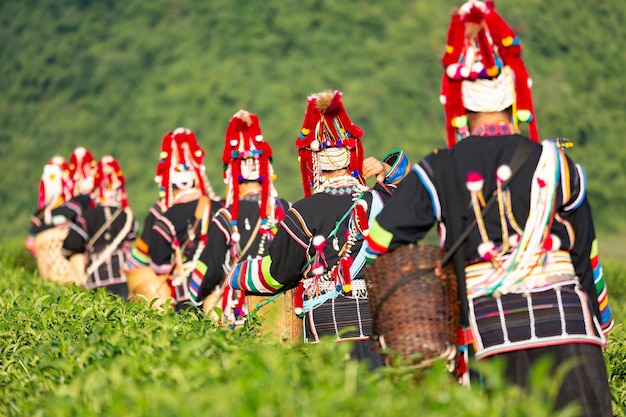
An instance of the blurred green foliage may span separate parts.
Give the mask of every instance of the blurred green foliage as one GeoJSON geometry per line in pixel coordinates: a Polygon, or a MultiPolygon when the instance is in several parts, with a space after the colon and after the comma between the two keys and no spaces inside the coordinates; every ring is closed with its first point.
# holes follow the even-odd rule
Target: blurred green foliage
{"type": "MultiPolygon", "coordinates": [[[[100,290],[88,291],[75,287],[65,287],[41,279],[28,263],[13,256],[22,247],[18,239],[0,245],[0,415],[9,417],[28,416],[100,416],[175,417],[225,415],[243,417],[393,416],[524,417],[574,417],[572,408],[554,414],[549,408],[560,379],[548,377],[546,363],[533,370],[531,392],[526,394],[504,382],[501,364],[485,362],[480,368],[486,384],[475,384],[470,388],[460,386],[438,361],[432,368],[415,369],[398,362],[392,366],[371,370],[364,364],[349,360],[349,343],[334,343],[332,339],[300,346],[285,346],[242,326],[229,330],[189,311],[178,314],[153,310],[140,303],[125,302],[100,290]]],[[[612,282],[618,296],[610,298],[619,325],[610,335],[606,356],[615,416],[626,416],[626,335],[623,328],[626,279],[623,267],[608,266],[606,274],[617,278],[612,282]]]]}
{"type": "MultiPolygon", "coordinates": [[[[0,176],[1,239],[24,235],[37,200],[37,185],[44,163],[56,153],[68,158],[74,147],[84,145],[98,157],[109,152],[119,159],[127,177],[130,203],[139,218],[143,217],[158,194],[153,179],[162,135],[182,125],[195,131],[207,154],[206,161],[209,178],[218,192],[223,193],[221,157],[225,129],[231,115],[242,107],[259,115],[264,135],[274,148],[277,190],[292,202],[302,196],[296,150],[293,143],[300,130],[307,95],[325,89],[341,89],[350,117],[365,130],[366,153],[381,156],[392,148],[403,148],[414,162],[434,148],[445,146],[442,108],[438,99],[442,69],[439,61],[444,48],[450,10],[461,3],[456,1],[390,0],[380,3],[358,0],[268,0],[261,2],[238,0],[191,1],[187,0],[7,0],[0,2],[0,149],[4,175],[0,176]]],[[[625,231],[626,151],[622,145],[622,132],[626,131],[626,119],[623,115],[626,93],[621,71],[626,67],[625,36],[621,22],[626,21],[626,3],[617,0],[556,2],[499,0],[495,6],[521,36],[526,64],[534,82],[533,92],[539,128],[543,137],[567,137],[576,143],[570,154],[588,170],[589,193],[601,234],[625,231]]]]}

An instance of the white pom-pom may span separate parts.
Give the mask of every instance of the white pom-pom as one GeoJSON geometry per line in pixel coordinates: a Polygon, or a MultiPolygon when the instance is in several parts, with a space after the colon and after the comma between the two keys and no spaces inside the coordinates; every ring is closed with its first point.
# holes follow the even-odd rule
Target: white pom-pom
{"type": "Polygon", "coordinates": [[[511,168],[507,165],[502,165],[497,169],[496,176],[497,180],[500,182],[504,182],[511,178],[511,174],[512,176],[511,168]]]}
{"type": "Polygon", "coordinates": [[[558,236],[551,234],[553,244],[552,246],[552,250],[559,250],[561,247],[561,240],[558,236]]]}
{"type": "Polygon", "coordinates": [[[74,153],[79,159],[84,157],[86,154],[86,148],[85,148],[81,146],[79,147],[77,147],[74,151],[74,153]]]}
{"type": "Polygon", "coordinates": [[[439,98],[440,103],[443,105],[445,105],[447,100],[445,95],[440,95],[439,98]]]}
{"type": "Polygon", "coordinates": [[[312,141],[309,146],[312,151],[316,152],[320,150],[320,143],[317,139],[313,141],[312,141]]]}
{"type": "Polygon", "coordinates": [[[263,135],[257,135],[256,134],[255,139],[257,142],[262,142],[263,140],[263,135]]]}
{"type": "Polygon", "coordinates": [[[237,145],[238,144],[238,140],[236,139],[231,139],[229,142],[232,147],[233,145],[233,147],[237,145]]]}
{"type": "Polygon", "coordinates": [[[530,77],[528,78],[527,79],[527,85],[529,89],[532,87],[533,83],[532,79],[530,77]]]}
{"type": "Polygon", "coordinates": [[[445,68],[446,74],[449,78],[450,78],[454,79],[456,75],[459,64],[452,64],[445,68]]]}
{"type": "Polygon", "coordinates": [[[468,67],[463,66],[460,70],[460,75],[464,78],[465,78],[469,77],[470,73],[470,69],[468,67]]]}
{"type": "Polygon", "coordinates": [[[239,242],[241,237],[239,233],[238,232],[234,232],[233,234],[232,232],[231,238],[233,242],[239,242]]]}
{"type": "Polygon", "coordinates": [[[509,237],[508,242],[510,247],[515,248],[519,245],[520,239],[521,238],[519,234],[514,234],[510,236],[509,237]]]}
{"type": "Polygon", "coordinates": [[[319,276],[323,274],[324,272],[325,271],[323,266],[318,266],[312,270],[312,273],[317,276],[319,276]]]}
{"type": "Polygon", "coordinates": [[[320,235],[318,235],[314,237],[312,241],[313,245],[313,247],[317,249],[325,243],[325,239],[324,236],[320,235]]]}
{"type": "Polygon", "coordinates": [[[162,179],[162,176],[158,175],[154,177],[154,181],[157,183],[161,183],[162,179]]]}
{"type": "Polygon", "coordinates": [[[485,260],[490,260],[493,256],[493,252],[495,251],[495,247],[494,242],[490,241],[487,241],[482,243],[478,246],[477,251],[480,257],[485,260]]]}
{"type": "Polygon", "coordinates": [[[321,245],[327,239],[324,239],[324,236],[320,235],[318,235],[313,238],[313,247],[321,245]]]}

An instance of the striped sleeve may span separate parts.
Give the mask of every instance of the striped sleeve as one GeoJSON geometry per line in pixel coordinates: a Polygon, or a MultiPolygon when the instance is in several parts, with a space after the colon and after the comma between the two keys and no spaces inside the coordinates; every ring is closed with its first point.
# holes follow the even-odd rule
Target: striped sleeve
{"type": "Polygon", "coordinates": [[[149,265],[150,258],[148,252],[148,246],[146,242],[141,238],[143,237],[138,237],[135,241],[131,249],[131,256],[130,261],[132,267],[143,267],[149,265]]]}
{"type": "Polygon", "coordinates": [[[378,256],[384,253],[386,253],[393,237],[392,233],[386,230],[375,220],[374,220],[370,227],[365,244],[365,256],[368,263],[374,260],[378,256]]]}
{"type": "Polygon", "coordinates": [[[188,287],[191,299],[194,304],[199,304],[198,296],[202,282],[206,273],[207,269],[207,265],[200,260],[198,260],[188,282],[188,287]]]}
{"type": "Polygon", "coordinates": [[[607,333],[614,327],[614,322],[612,312],[609,303],[607,287],[605,282],[602,265],[599,258],[597,240],[594,240],[590,255],[591,267],[592,265],[594,283],[596,290],[600,312],[600,323],[604,332],[607,333]]]}
{"type": "Polygon", "coordinates": [[[238,264],[232,269],[227,278],[227,281],[233,289],[252,293],[267,294],[272,294],[277,292],[284,286],[273,278],[270,272],[271,260],[270,256],[266,256],[261,258],[250,259],[238,264]]]}

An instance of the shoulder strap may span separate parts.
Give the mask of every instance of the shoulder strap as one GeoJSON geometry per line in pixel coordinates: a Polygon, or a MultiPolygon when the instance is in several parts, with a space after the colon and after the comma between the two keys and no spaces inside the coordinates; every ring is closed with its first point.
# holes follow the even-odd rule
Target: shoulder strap
{"type": "Polygon", "coordinates": [[[97,240],[103,233],[107,228],[111,226],[116,218],[122,213],[123,210],[120,206],[109,220],[104,222],[101,226],[88,242],[87,245],[88,248],[92,250],[93,246],[97,240]]]}
{"type": "MultiPolygon", "coordinates": [[[[118,214],[122,211],[126,213],[126,219],[124,225],[115,238],[111,243],[107,245],[97,258],[92,261],[87,270],[87,276],[92,275],[106,260],[127,236],[130,232],[133,226],[134,218],[131,209],[127,208],[123,210],[120,208],[116,214],[118,214]]],[[[112,223],[114,218],[112,218],[111,223],[112,223]]]]}
{"type": "Polygon", "coordinates": [[[237,258],[233,264],[233,266],[239,263],[243,258],[251,246],[256,237],[260,227],[261,222],[261,218],[260,215],[255,226],[246,244],[242,250],[238,254],[237,258]]]}

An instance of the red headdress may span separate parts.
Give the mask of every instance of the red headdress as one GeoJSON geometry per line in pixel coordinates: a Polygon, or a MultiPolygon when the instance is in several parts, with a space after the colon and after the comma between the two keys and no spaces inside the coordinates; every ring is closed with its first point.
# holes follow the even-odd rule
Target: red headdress
{"type": "Polygon", "coordinates": [[[222,156],[224,181],[227,185],[226,196],[226,203],[230,208],[232,219],[235,224],[238,217],[239,199],[239,187],[242,181],[258,181],[262,187],[260,210],[260,217],[263,224],[267,223],[269,199],[273,188],[272,149],[268,142],[264,141],[257,115],[240,109],[231,118],[225,133],[225,142],[222,156]]]}
{"type": "Polygon", "coordinates": [[[307,97],[307,107],[300,134],[295,143],[299,150],[299,155],[304,193],[305,197],[309,197],[321,182],[321,171],[318,158],[319,152],[331,148],[344,148],[350,151],[349,163],[346,168],[350,170],[352,176],[358,179],[364,185],[365,181],[361,171],[363,160],[363,151],[361,139],[364,133],[362,129],[351,121],[341,100],[343,94],[338,91],[324,91],[307,97]]]}
{"type": "Polygon", "coordinates": [[[67,188],[63,170],[59,164],[55,163],[51,161],[44,166],[42,175],[39,184],[38,207],[39,210],[45,209],[49,210],[57,201],[65,201],[67,196],[67,188]]]}
{"type": "MultiPolygon", "coordinates": [[[[530,89],[532,82],[529,77],[522,59],[519,39],[505,21],[494,9],[494,2],[490,0],[486,1],[470,0],[454,13],[448,30],[446,51],[442,59],[445,70],[442,81],[441,92],[441,99],[445,111],[448,148],[468,134],[466,113],[469,97],[463,94],[464,83],[484,82],[480,80],[494,80],[506,76],[511,78],[510,92],[504,91],[511,99],[499,101],[500,107],[491,105],[482,111],[499,111],[511,106],[513,110],[513,122],[516,127],[519,122],[529,122],[529,135],[532,140],[539,141],[530,89]]],[[[503,90],[510,87],[504,81],[491,88],[503,90]]]]}
{"type": "Polygon", "coordinates": [[[51,158],[48,162],[48,164],[56,165],[60,168],[62,172],[63,190],[63,196],[66,201],[72,198],[72,184],[70,167],[67,162],[62,156],[57,154],[51,158]]]}
{"type": "Polygon", "coordinates": [[[112,155],[105,155],[98,161],[94,178],[94,189],[97,194],[99,201],[103,203],[110,203],[114,197],[115,202],[119,203],[123,209],[128,207],[127,195],[125,188],[125,177],[117,160],[112,155]]]}
{"type": "Polygon", "coordinates": [[[94,188],[94,177],[96,166],[96,161],[90,151],[79,145],[72,153],[70,158],[69,173],[71,181],[71,192],[72,196],[76,196],[80,194],[89,194],[94,188]]]}
{"type": "Polygon", "coordinates": [[[198,143],[196,136],[191,130],[184,128],[177,128],[176,130],[169,132],[163,137],[162,141],[159,164],[157,164],[155,180],[160,186],[160,195],[164,200],[165,205],[168,209],[172,203],[174,186],[178,189],[188,189],[194,187],[200,189],[203,195],[207,195],[203,183],[203,161],[205,153],[198,143]]]}

